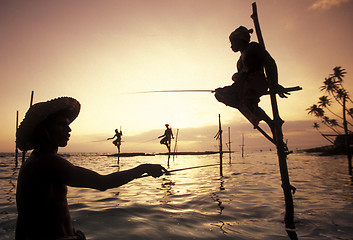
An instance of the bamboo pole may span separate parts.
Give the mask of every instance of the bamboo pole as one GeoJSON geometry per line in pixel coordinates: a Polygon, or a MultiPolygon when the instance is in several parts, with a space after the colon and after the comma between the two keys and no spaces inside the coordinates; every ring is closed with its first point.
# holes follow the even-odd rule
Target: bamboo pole
{"type": "Polygon", "coordinates": [[[34,92],[32,89],[31,93],[30,106],[30,108],[33,104],[34,92]]]}
{"type": "Polygon", "coordinates": [[[223,156],[222,143],[222,135],[221,120],[221,116],[219,113],[219,140],[220,144],[219,144],[220,160],[220,176],[224,177],[223,176],[223,165],[222,167],[223,163],[222,156],[223,156]]]}
{"type": "MultiPolygon", "coordinates": [[[[18,165],[18,149],[17,142],[15,139],[15,163],[16,169],[18,165]]],[[[16,129],[15,138],[16,139],[18,127],[19,113],[19,112],[17,109],[16,116],[16,129]]]]}
{"type": "Polygon", "coordinates": [[[231,164],[231,138],[230,131],[230,127],[228,127],[228,142],[229,156],[229,164],[231,164]]]}
{"type": "Polygon", "coordinates": [[[120,139],[117,143],[118,145],[117,149],[118,147],[118,158],[117,165],[121,164],[120,163],[120,153],[121,143],[121,139],[122,135],[121,132],[122,134],[122,127],[120,124],[120,133],[121,135],[117,136],[117,138],[120,137],[120,139]]]}
{"type": "MultiPolygon", "coordinates": [[[[287,163],[286,159],[287,159],[286,147],[283,141],[282,123],[283,123],[279,115],[278,107],[277,105],[276,94],[273,88],[273,84],[270,83],[270,95],[273,115],[274,121],[275,134],[277,153],[279,159],[279,163],[282,185],[284,193],[285,201],[285,225],[288,230],[295,230],[294,217],[294,209],[292,193],[293,188],[290,183],[289,178],[287,163]]],[[[265,46],[262,35],[258,19],[256,3],[255,1],[252,5],[253,11],[252,18],[254,22],[255,28],[259,43],[261,45],[265,48],[265,46]]]]}
{"type": "Polygon", "coordinates": [[[175,141],[174,149],[173,158],[173,162],[174,160],[174,156],[175,158],[177,148],[177,144],[178,138],[179,128],[177,128],[177,131],[175,141]]]}

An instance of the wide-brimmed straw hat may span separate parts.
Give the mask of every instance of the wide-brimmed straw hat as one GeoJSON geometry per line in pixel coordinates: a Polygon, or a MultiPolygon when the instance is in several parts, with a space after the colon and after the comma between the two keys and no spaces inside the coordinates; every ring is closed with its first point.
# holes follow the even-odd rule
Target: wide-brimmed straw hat
{"type": "Polygon", "coordinates": [[[16,136],[16,143],[18,148],[23,151],[30,150],[34,148],[33,138],[33,134],[36,127],[50,116],[61,111],[65,112],[65,116],[69,119],[69,123],[75,120],[78,115],[80,111],[80,103],[76,99],[69,97],[60,97],[45,102],[41,102],[37,103],[30,107],[26,114],[17,131],[16,136]]]}
{"type": "Polygon", "coordinates": [[[238,39],[243,40],[249,42],[250,40],[250,33],[253,33],[253,29],[247,29],[246,27],[242,26],[240,26],[231,33],[229,37],[230,41],[232,41],[234,39],[238,39]]]}

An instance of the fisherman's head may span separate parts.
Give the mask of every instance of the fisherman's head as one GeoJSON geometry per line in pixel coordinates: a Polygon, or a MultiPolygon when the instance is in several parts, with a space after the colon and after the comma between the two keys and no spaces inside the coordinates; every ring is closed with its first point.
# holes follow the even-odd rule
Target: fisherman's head
{"type": "Polygon", "coordinates": [[[168,128],[169,126],[169,124],[165,124],[165,127],[168,128]]]}
{"type": "Polygon", "coordinates": [[[254,32],[253,31],[252,29],[247,29],[246,27],[242,26],[240,26],[230,34],[229,39],[231,43],[231,49],[235,52],[241,51],[245,49],[245,47],[249,44],[250,40],[250,33],[254,32]]]}
{"type": "Polygon", "coordinates": [[[27,112],[24,119],[17,130],[16,139],[17,145],[20,150],[30,150],[37,147],[42,146],[62,147],[66,146],[70,136],[71,129],[68,125],[78,116],[80,109],[80,105],[77,100],[69,97],[61,97],[45,102],[35,103],[27,112]]]}

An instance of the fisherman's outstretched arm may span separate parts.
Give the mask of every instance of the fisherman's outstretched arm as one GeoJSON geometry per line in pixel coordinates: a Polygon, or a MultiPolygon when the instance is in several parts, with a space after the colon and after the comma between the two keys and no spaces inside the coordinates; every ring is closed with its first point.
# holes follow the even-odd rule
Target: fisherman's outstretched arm
{"type": "Polygon", "coordinates": [[[127,170],[116,172],[106,175],[102,175],[96,172],[82,167],[76,166],[72,164],[65,160],[63,160],[56,167],[56,175],[59,181],[66,185],[74,187],[84,187],[91,188],[103,191],[107,189],[112,188],[118,187],[127,183],[135,179],[140,177],[145,174],[155,177],[159,177],[167,171],[165,168],[158,164],[142,164],[134,168],[127,170]]]}
{"type": "Polygon", "coordinates": [[[166,170],[161,166],[157,164],[143,164],[131,169],[113,173],[106,175],[101,175],[93,171],[81,167],[75,166],[74,175],[72,179],[70,179],[70,186],[81,187],[85,187],[97,189],[103,191],[107,189],[121,186],[135,179],[140,177],[144,174],[146,174],[154,177],[158,177],[162,175],[166,170]]]}

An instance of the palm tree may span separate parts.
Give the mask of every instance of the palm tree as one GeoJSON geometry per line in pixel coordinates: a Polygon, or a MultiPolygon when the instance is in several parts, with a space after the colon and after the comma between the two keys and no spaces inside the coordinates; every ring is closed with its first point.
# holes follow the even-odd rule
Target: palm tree
{"type": "Polygon", "coordinates": [[[326,108],[329,112],[337,117],[342,119],[342,117],[332,111],[329,107],[332,103],[330,98],[328,96],[324,95],[319,98],[318,105],[319,107],[326,108]]]}
{"type": "MultiPolygon", "coordinates": [[[[339,66],[333,68],[333,73],[329,74],[329,75],[323,82],[323,86],[321,86],[319,90],[324,91],[334,98],[337,103],[342,106],[346,105],[348,98],[352,102],[349,96],[347,91],[345,89],[342,84],[346,73],[345,69],[339,66]]],[[[329,127],[333,131],[338,134],[337,128],[343,128],[343,126],[339,124],[336,119],[332,119],[325,115],[325,111],[326,109],[333,115],[340,119],[344,122],[344,117],[332,111],[330,107],[331,107],[333,102],[327,95],[324,95],[319,98],[318,104],[314,104],[310,107],[305,110],[310,114],[321,119],[322,123],[329,127]]],[[[345,108],[344,110],[353,120],[353,108],[345,108]]],[[[345,121],[346,124],[353,126],[353,124],[348,121],[345,121]]]]}
{"type": "Polygon", "coordinates": [[[342,106],[343,104],[344,97],[345,98],[349,97],[348,96],[348,94],[346,90],[342,88],[338,89],[337,88],[336,94],[336,98],[340,101],[338,101],[342,106]]]}
{"type": "MultiPolygon", "coordinates": [[[[324,95],[320,97],[318,102],[318,106],[326,109],[333,115],[336,117],[337,117],[343,121],[343,117],[342,117],[334,112],[328,107],[331,106],[332,102],[330,98],[329,97],[324,95]]],[[[351,111],[347,109],[347,114],[349,114],[353,119],[353,108],[352,111],[351,111]]],[[[349,125],[353,126],[351,123],[347,122],[349,125]]],[[[335,119],[330,119],[333,120],[335,119]]],[[[335,121],[337,122],[336,119],[335,121]]],[[[342,127],[341,125],[340,127],[342,127]]]]}
{"type": "MultiPolygon", "coordinates": [[[[352,164],[351,160],[350,147],[349,137],[350,132],[347,126],[349,125],[353,126],[350,122],[347,121],[346,114],[353,118],[353,108],[347,108],[347,102],[349,101],[353,103],[352,99],[349,97],[348,93],[343,86],[343,79],[346,73],[342,67],[338,66],[333,69],[333,73],[328,75],[330,76],[324,79],[323,86],[320,87],[320,91],[324,91],[334,98],[338,104],[342,106],[343,110],[342,118],[336,114],[329,109],[332,103],[330,99],[325,95],[319,98],[318,105],[315,104],[307,109],[308,114],[312,114],[321,119],[322,123],[324,124],[333,131],[342,136],[337,130],[337,128],[343,128],[346,144],[347,157],[349,162],[349,174],[353,175],[352,174],[352,164]],[[338,117],[343,120],[343,125],[339,125],[336,119],[331,119],[327,116],[325,116],[324,108],[331,112],[334,115],[338,117]]],[[[319,125],[314,123],[314,128],[318,129],[319,125]]],[[[326,139],[326,137],[322,134],[326,139]]]]}
{"type": "Polygon", "coordinates": [[[312,106],[306,109],[308,112],[308,114],[313,114],[317,117],[322,118],[320,117],[324,117],[324,110],[315,104],[312,105],[312,106]]]}
{"type": "Polygon", "coordinates": [[[325,95],[319,98],[319,102],[318,103],[320,107],[324,107],[325,108],[329,106],[331,106],[331,99],[327,96],[325,95]]]}
{"type": "Polygon", "coordinates": [[[340,83],[344,81],[343,80],[344,76],[347,72],[346,73],[344,68],[343,70],[341,66],[337,66],[333,69],[334,73],[332,74],[330,74],[330,76],[338,79],[340,83]]]}
{"type": "Polygon", "coordinates": [[[320,91],[324,91],[332,95],[333,95],[334,92],[339,88],[338,83],[335,79],[334,77],[328,77],[330,78],[325,78],[324,85],[320,87],[320,91]]]}

